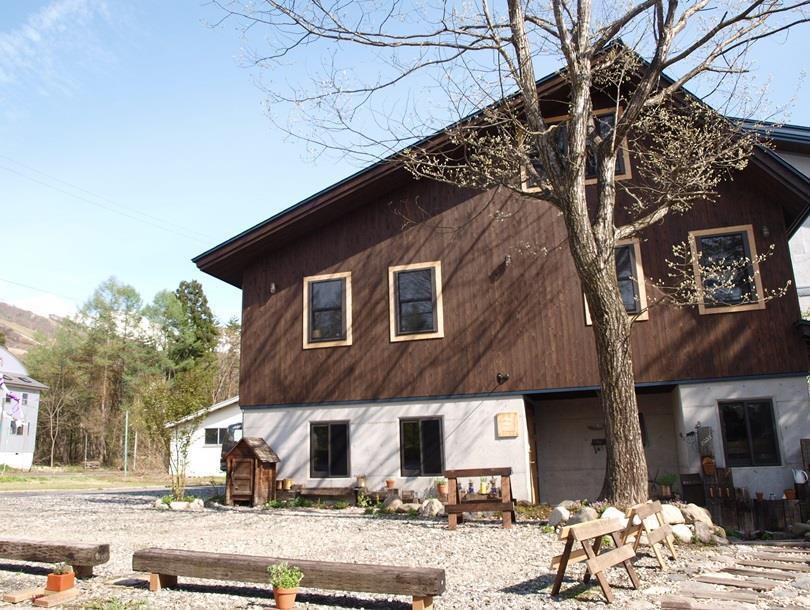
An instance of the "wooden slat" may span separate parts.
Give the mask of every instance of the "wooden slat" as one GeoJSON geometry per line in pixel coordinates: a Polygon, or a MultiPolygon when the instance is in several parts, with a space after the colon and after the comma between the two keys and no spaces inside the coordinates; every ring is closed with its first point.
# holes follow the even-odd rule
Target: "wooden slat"
{"type": "Polygon", "coordinates": [[[589,570],[592,574],[596,574],[618,564],[628,560],[636,555],[635,551],[629,543],[601,554],[594,558],[586,561],[589,570]]]}
{"type": "Polygon", "coordinates": [[[77,598],[80,592],[75,588],[56,593],[47,593],[43,596],[36,598],[33,603],[35,607],[43,607],[47,608],[56,606],[73,600],[77,598]]]}
{"type": "Polygon", "coordinates": [[[647,536],[649,544],[652,545],[656,544],[667,538],[667,536],[671,535],[671,529],[667,524],[666,526],[660,527],[648,532],[647,531],[647,536]]]}
{"type": "Polygon", "coordinates": [[[0,557],[25,561],[30,561],[48,563],[57,563],[62,562],[72,565],[80,565],[91,566],[103,564],[109,561],[110,553],[108,544],[94,544],[58,541],[37,541],[24,539],[0,538],[0,557]]]}
{"type": "Polygon", "coordinates": [[[449,478],[480,477],[483,476],[511,476],[512,472],[512,467],[497,467],[495,468],[482,468],[462,469],[448,470],[444,471],[444,477],[449,478]]]}
{"type": "Polygon", "coordinates": [[[2,601],[10,603],[18,603],[24,601],[33,599],[40,596],[45,595],[46,591],[44,587],[37,587],[8,593],[2,596],[2,601]]]}
{"type": "Polygon", "coordinates": [[[755,559],[767,560],[781,562],[793,563],[801,565],[810,565],[810,559],[807,559],[799,557],[790,557],[785,554],[775,553],[757,553],[750,556],[755,559]]]}
{"type": "Polygon", "coordinates": [[[692,586],[687,583],[682,586],[679,590],[684,594],[695,598],[706,599],[717,599],[727,601],[735,601],[756,604],[759,597],[757,594],[744,591],[736,591],[722,590],[704,589],[692,586]]]}
{"type": "Polygon", "coordinates": [[[473,502],[462,502],[456,505],[445,505],[445,512],[448,514],[455,514],[467,512],[495,512],[512,511],[514,507],[511,503],[506,503],[494,501],[477,501],[473,502]]]}
{"type": "Polygon", "coordinates": [[[742,576],[751,577],[757,577],[780,581],[789,581],[794,580],[797,576],[784,572],[766,570],[756,570],[741,568],[728,567],[721,570],[721,572],[742,576]]]}
{"type": "Polygon", "coordinates": [[[316,561],[156,548],[135,551],[131,565],[135,571],[210,579],[267,583],[267,566],[284,561],[299,567],[305,574],[300,586],[324,589],[420,596],[438,596],[445,591],[445,570],[434,568],[417,568],[379,565],[316,561]]]}
{"type": "Polygon", "coordinates": [[[779,562],[756,560],[748,560],[740,559],[736,562],[742,566],[766,568],[789,571],[800,572],[810,572],[810,566],[804,566],[802,565],[779,562]]]}
{"type": "Polygon", "coordinates": [[[735,608],[735,606],[720,604],[713,602],[708,605],[700,603],[698,600],[688,598],[683,596],[670,595],[666,595],[661,598],[661,606],[662,610],[719,610],[727,608],[735,608]]]}
{"type": "Polygon", "coordinates": [[[560,533],[560,538],[566,538],[569,534],[573,534],[574,538],[579,541],[585,540],[593,537],[607,535],[613,532],[623,529],[622,524],[618,519],[599,519],[569,526],[565,526],[560,533]]]}
{"type": "MultiPolygon", "coordinates": [[[[584,549],[578,549],[572,551],[568,559],[568,563],[578,563],[585,560],[587,556],[584,549]]],[[[559,566],[563,555],[561,554],[552,558],[551,567],[553,569],[559,566]]]]}
{"type": "Polygon", "coordinates": [[[694,578],[695,581],[705,583],[739,588],[766,591],[771,590],[777,586],[772,582],[750,578],[744,580],[715,576],[701,575],[694,578]]]}

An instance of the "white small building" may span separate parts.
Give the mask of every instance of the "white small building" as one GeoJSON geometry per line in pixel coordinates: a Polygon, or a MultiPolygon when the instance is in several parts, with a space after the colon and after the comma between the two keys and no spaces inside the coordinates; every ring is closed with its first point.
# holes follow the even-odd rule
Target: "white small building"
{"type": "Polygon", "coordinates": [[[29,377],[27,371],[21,362],[5,348],[0,347],[0,372],[7,392],[0,391],[0,445],[0,463],[13,468],[26,470],[31,469],[35,447],[40,392],[48,387],[29,377]],[[19,399],[19,405],[13,400],[12,395],[19,399]]]}
{"type": "MultiPolygon", "coordinates": [[[[187,475],[196,477],[225,475],[220,468],[220,463],[222,444],[226,437],[228,426],[242,422],[242,413],[239,403],[239,397],[235,396],[215,404],[207,408],[205,416],[199,423],[192,437],[188,458],[187,475]]],[[[185,418],[171,424],[172,429],[186,424],[197,416],[185,418]]]]}

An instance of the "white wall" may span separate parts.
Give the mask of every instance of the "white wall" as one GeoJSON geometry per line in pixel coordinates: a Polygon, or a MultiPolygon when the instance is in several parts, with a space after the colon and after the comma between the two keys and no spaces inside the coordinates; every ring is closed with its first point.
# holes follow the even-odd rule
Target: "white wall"
{"type": "Polygon", "coordinates": [[[205,445],[205,428],[226,428],[230,425],[242,421],[242,413],[239,405],[235,403],[217,410],[206,416],[193,435],[189,455],[187,470],[188,476],[225,476],[220,467],[221,445],[205,445]]]}
{"type": "MultiPolygon", "coordinates": [[[[789,245],[801,310],[804,312],[810,309],[810,218],[808,218],[789,241],[789,245]]],[[[776,153],[804,174],[810,177],[810,155],[776,150],[776,153]]]]}
{"type": "Polygon", "coordinates": [[[699,451],[692,437],[686,437],[687,433],[694,431],[697,424],[712,427],[715,458],[718,467],[725,467],[725,461],[718,401],[745,399],[772,399],[782,465],[771,467],[734,467],[732,471],[735,487],[746,487],[751,495],[760,490],[767,498],[772,492],[777,499],[782,496],[785,489],[793,486],[792,469],[801,467],[800,438],[810,438],[810,400],[806,378],[801,376],[787,378],[732,381],[682,385],[678,387],[679,400],[676,406],[676,430],[684,435],[678,439],[678,452],[681,472],[697,473],[701,469],[699,451]]]}
{"type": "Polygon", "coordinates": [[[244,413],[244,435],[263,437],[280,458],[278,478],[289,478],[307,487],[326,486],[342,487],[352,485],[357,474],[366,474],[369,489],[382,488],[386,478],[396,478],[398,487],[424,494],[434,488],[433,477],[401,477],[400,465],[399,419],[406,417],[441,417],[443,421],[444,467],[450,469],[485,467],[512,467],[513,473],[511,480],[515,499],[530,499],[527,434],[523,398],[506,398],[442,400],[422,402],[381,403],[346,405],[299,406],[284,408],[246,409],[244,413]],[[310,422],[348,421],[350,442],[350,478],[310,478],[310,422]],[[495,415],[501,412],[516,412],[519,418],[518,438],[496,439],[495,415]]]}
{"type": "Polygon", "coordinates": [[[9,387],[18,397],[27,394],[27,404],[21,406],[24,414],[25,430],[24,435],[12,435],[11,430],[12,419],[8,413],[10,409],[7,405],[0,416],[0,463],[14,468],[27,470],[31,468],[36,441],[36,432],[38,420],[39,392],[35,390],[9,387]]]}

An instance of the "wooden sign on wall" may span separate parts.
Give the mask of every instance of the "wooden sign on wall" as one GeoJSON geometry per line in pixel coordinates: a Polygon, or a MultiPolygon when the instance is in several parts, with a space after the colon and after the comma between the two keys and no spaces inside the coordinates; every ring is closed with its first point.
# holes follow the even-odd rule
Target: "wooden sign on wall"
{"type": "Polygon", "coordinates": [[[518,414],[515,412],[504,412],[496,414],[496,434],[497,438],[515,438],[519,436],[518,425],[518,414]]]}

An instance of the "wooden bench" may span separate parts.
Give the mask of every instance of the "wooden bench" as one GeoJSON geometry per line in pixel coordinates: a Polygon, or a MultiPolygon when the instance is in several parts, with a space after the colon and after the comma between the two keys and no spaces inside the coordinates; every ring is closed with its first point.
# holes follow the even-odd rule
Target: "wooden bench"
{"type": "Polygon", "coordinates": [[[39,541],[3,538],[0,541],[0,557],[17,560],[47,563],[58,563],[63,562],[72,566],[76,576],[80,578],[88,578],[93,576],[93,567],[108,562],[110,557],[109,544],[92,544],[86,543],[39,541]]]}
{"type": "Polygon", "coordinates": [[[269,587],[268,566],[285,561],[300,568],[304,575],[301,586],[308,588],[363,592],[411,596],[413,610],[427,610],[433,608],[432,599],[445,591],[445,570],[435,568],[417,568],[393,566],[303,560],[155,548],[150,548],[134,552],[132,562],[133,570],[150,573],[150,591],[158,591],[163,587],[176,586],[178,576],[206,579],[263,583],[269,587]]]}
{"type": "Polygon", "coordinates": [[[660,501],[650,502],[639,504],[632,507],[627,511],[628,525],[622,535],[622,542],[627,542],[632,536],[633,549],[637,551],[641,542],[641,532],[646,535],[647,543],[652,549],[659,564],[662,569],[667,569],[667,565],[659,548],[662,542],[666,544],[671,554],[673,560],[677,560],[677,554],[673,544],[674,540],[671,527],[665,523],[660,501]],[[647,520],[654,517],[658,527],[652,528],[647,520]],[[638,524],[633,522],[639,520],[638,524]]]}
{"type": "Polygon", "coordinates": [[[511,467],[505,468],[485,468],[450,470],[444,471],[444,476],[448,481],[448,499],[444,509],[448,517],[448,526],[450,530],[455,530],[458,522],[463,522],[463,512],[501,512],[503,527],[510,528],[515,519],[515,510],[511,490],[511,467]],[[462,501],[458,493],[458,479],[469,478],[478,480],[479,477],[491,477],[499,475],[501,482],[500,497],[494,498],[478,499],[474,501],[462,501]]]}
{"type": "Polygon", "coordinates": [[[634,588],[638,588],[639,580],[631,561],[636,554],[631,544],[622,542],[622,533],[625,529],[623,523],[617,519],[601,519],[563,527],[560,533],[560,539],[566,541],[563,553],[552,559],[551,568],[558,567],[557,575],[552,590],[552,595],[559,594],[568,564],[586,561],[587,568],[583,581],[589,582],[591,575],[595,576],[608,602],[612,602],[614,597],[604,572],[609,568],[621,563],[625,568],[634,588]],[[603,536],[610,536],[615,544],[615,548],[600,554],[603,536]],[[575,543],[580,543],[582,548],[574,550],[575,543]]]}

